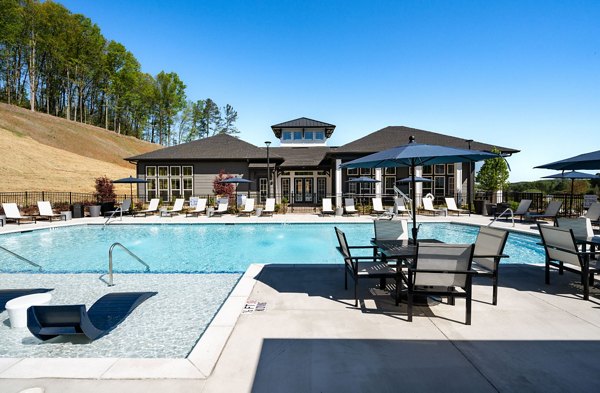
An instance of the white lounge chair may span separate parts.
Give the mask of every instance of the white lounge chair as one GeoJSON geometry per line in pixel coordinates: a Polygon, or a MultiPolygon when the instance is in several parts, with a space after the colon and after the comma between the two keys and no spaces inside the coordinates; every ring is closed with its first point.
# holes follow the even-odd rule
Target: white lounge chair
{"type": "Polygon", "coordinates": [[[454,199],[455,198],[445,198],[445,200],[447,207],[448,213],[452,212],[457,213],[458,216],[460,216],[460,213],[468,213],[470,217],[470,211],[465,209],[458,208],[454,199]]]}
{"type": "Polygon", "coordinates": [[[171,217],[175,215],[179,215],[182,212],[185,199],[183,198],[177,198],[174,203],[172,208],[173,209],[162,212],[162,214],[166,216],[167,215],[171,217]]]}
{"type": "Polygon", "coordinates": [[[135,212],[135,215],[139,215],[143,214],[145,218],[148,214],[154,214],[158,212],[158,208],[160,200],[157,198],[152,198],[147,209],[135,212]]]}
{"type": "Polygon", "coordinates": [[[344,201],[344,205],[345,213],[348,215],[359,215],[359,211],[355,209],[354,199],[352,198],[345,198],[344,201]]]}
{"type": "Polygon", "coordinates": [[[377,198],[372,198],[372,208],[371,212],[372,214],[376,214],[378,215],[387,213],[387,212],[383,207],[381,198],[375,197],[377,198]]]}
{"type": "Polygon", "coordinates": [[[26,223],[36,223],[36,218],[33,216],[27,216],[21,215],[20,211],[16,203],[2,203],[7,222],[9,220],[15,221],[19,226],[23,220],[26,223]]]}
{"type": "Polygon", "coordinates": [[[218,201],[217,209],[212,212],[212,216],[221,216],[226,213],[227,213],[228,209],[229,198],[220,198],[218,201]]]}
{"type": "Polygon", "coordinates": [[[250,216],[255,210],[254,206],[255,202],[254,198],[247,198],[244,207],[238,214],[238,216],[242,216],[245,215],[250,216]]]}
{"type": "Polygon", "coordinates": [[[47,218],[50,222],[55,218],[59,220],[66,220],[66,216],[56,213],[53,212],[51,205],[49,201],[38,201],[37,203],[39,212],[39,216],[42,218],[47,218]]]}
{"type": "Polygon", "coordinates": [[[411,213],[407,206],[406,205],[404,198],[400,197],[395,197],[397,198],[394,198],[395,209],[398,214],[406,214],[410,215],[411,213]]]}
{"type": "Polygon", "coordinates": [[[422,198],[423,207],[423,211],[432,213],[434,215],[439,214],[443,211],[441,209],[437,209],[433,207],[433,199],[427,197],[423,197],[425,198],[422,198]]]}
{"type": "Polygon", "coordinates": [[[260,216],[264,216],[268,215],[271,216],[274,214],[275,208],[275,198],[267,198],[265,203],[265,207],[262,211],[260,216]]]}
{"type": "Polygon", "coordinates": [[[107,216],[119,215],[121,216],[124,214],[129,214],[132,202],[132,200],[130,199],[125,199],[121,205],[114,210],[110,211],[106,211],[104,214],[105,218],[107,216]]]}
{"type": "Polygon", "coordinates": [[[186,213],[186,217],[194,216],[198,217],[201,214],[206,213],[206,209],[207,199],[205,198],[199,198],[197,201],[196,205],[194,210],[187,211],[186,213]]]}
{"type": "Polygon", "coordinates": [[[321,215],[330,214],[335,214],[335,210],[332,207],[332,203],[331,198],[323,198],[322,200],[322,204],[321,215]]]}

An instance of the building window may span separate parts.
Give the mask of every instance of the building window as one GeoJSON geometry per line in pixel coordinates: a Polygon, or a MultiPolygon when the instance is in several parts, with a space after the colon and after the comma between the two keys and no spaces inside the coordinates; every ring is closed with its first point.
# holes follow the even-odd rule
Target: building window
{"type": "Polygon", "coordinates": [[[156,167],[154,166],[149,166],[147,167],[146,168],[146,177],[155,177],[156,175],[156,167]]]}
{"type": "Polygon", "coordinates": [[[394,187],[396,179],[396,177],[394,176],[387,176],[385,177],[384,186],[385,186],[384,193],[386,194],[393,195],[394,193],[394,187]]]}
{"type": "Polygon", "coordinates": [[[289,203],[290,199],[290,195],[291,179],[289,178],[282,178],[281,181],[281,189],[282,197],[287,199],[289,203]]]}
{"type": "Polygon", "coordinates": [[[317,201],[315,202],[319,203],[326,195],[326,178],[322,177],[318,177],[317,180],[317,201]]]}
{"type": "Polygon", "coordinates": [[[300,131],[295,131],[293,132],[294,138],[294,140],[302,140],[302,132],[300,131]]]}
{"type": "Polygon", "coordinates": [[[385,168],[385,175],[396,175],[396,167],[387,167],[389,168],[385,168]]]}
{"type": "Polygon", "coordinates": [[[149,200],[157,197],[157,179],[155,178],[149,178],[151,179],[147,179],[146,190],[146,198],[149,202],[149,200]]]}
{"type": "Polygon", "coordinates": [[[434,196],[438,197],[442,197],[445,196],[445,177],[443,176],[435,176],[434,181],[435,185],[434,196]]]}
{"type": "Polygon", "coordinates": [[[319,131],[315,132],[315,134],[314,139],[317,140],[323,140],[325,139],[324,132],[320,131],[319,131]]]}
{"type": "Polygon", "coordinates": [[[169,176],[168,175],[168,167],[166,166],[159,166],[158,169],[158,176],[163,177],[169,176]]]}
{"type": "Polygon", "coordinates": [[[305,131],[304,135],[304,139],[307,140],[313,140],[313,132],[311,131],[305,131]]]}
{"type": "Polygon", "coordinates": [[[179,177],[173,177],[172,176],[170,186],[171,184],[171,188],[170,192],[171,198],[179,198],[181,195],[181,178],[179,177]]]}
{"type": "Polygon", "coordinates": [[[181,173],[181,168],[178,166],[171,166],[170,169],[170,173],[171,177],[179,177],[181,173]]]}
{"type": "Polygon", "coordinates": [[[351,176],[352,175],[358,175],[359,173],[358,168],[348,168],[347,171],[347,175],[351,176]]]}
{"type": "Polygon", "coordinates": [[[357,183],[347,183],[348,185],[348,193],[352,194],[356,194],[357,192],[357,183]]]}
{"type": "Polygon", "coordinates": [[[432,166],[430,165],[425,165],[427,166],[423,166],[423,174],[426,175],[426,174],[431,175],[432,173],[432,166]]]}
{"type": "Polygon", "coordinates": [[[146,167],[146,178],[148,182],[146,186],[146,201],[158,197],[166,202],[170,201],[174,198],[189,197],[193,194],[193,166],[159,166],[157,172],[155,167],[146,167]]]}
{"type": "Polygon", "coordinates": [[[290,141],[288,140],[292,140],[292,133],[288,131],[284,132],[283,133],[283,140],[290,141]]]}
{"type": "Polygon", "coordinates": [[[259,189],[260,200],[263,204],[266,200],[267,192],[267,178],[259,178],[259,185],[258,183],[259,189]]]}
{"type": "Polygon", "coordinates": [[[443,164],[436,164],[435,167],[435,174],[438,175],[444,175],[445,173],[445,165],[443,164]]]}
{"type": "Polygon", "coordinates": [[[183,195],[184,197],[189,199],[193,194],[193,179],[190,177],[184,177],[183,180],[183,195]]]}
{"type": "Polygon", "coordinates": [[[371,173],[371,169],[369,168],[360,168],[360,173],[361,177],[363,175],[370,175],[371,173]]]}
{"type": "MultiPolygon", "coordinates": [[[[427,181],[422,183],[422,191],[423,197],[427,194],[432,192],[432,183],[431,181],[427,181]]],[[[425,178],[431,180],[431,176],[422,176],[425,178]]]]}
{"type": "Polygon", "coordinates": [[[454,174],[455,166],[454,164],[447,164],[447,169],[446,167],[447,173],[447,174],[451,175],[454,174]]]}
{"type": "Polygon", "coordinates": [[[454,176],[450,176],[447,180],[448,188],[448,195],[450,196],[454,196],[456,193],[455,184],[455,180],[454,176]]]}

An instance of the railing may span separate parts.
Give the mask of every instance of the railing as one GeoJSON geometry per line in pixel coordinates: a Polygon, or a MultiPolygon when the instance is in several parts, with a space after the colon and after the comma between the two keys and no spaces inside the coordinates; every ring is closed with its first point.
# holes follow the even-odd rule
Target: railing
{"type": "Polygon", "coordinates": [[[116,215],[114,214],[120,213],[120,221],[122,221],[122,217],[123,211],[121,206],[120,206],[116,208],[104,223],[102,229],[103,230],[105,229],[106,225],[108,225],[110,220],[116,215]]]}
{"type": "Polygon", "coordinates": [[[503,211],[503,212],[496,216],[494,218],[487,226],[489,227],[490,226],[498,220],[496,219],[498,219],[505,215],[505,213],[509,212],[512,221],[512,225],[513,227],[515,226],[514,217],[514,213],[512,209],[508,208],[503,211]]]}
{"type": "Polygon", "coordinates": [[[113,277],[113,259],[112,254],[115,247],[120,247],[140,263],[146,267],[146,272],[150,271],[149,265],[136,255],[127,248],[120,243],[116,242],[116,243],[112,244],[109,250],[109,264],[108,271],[109,279],[108,286],[114,286],[113,277]]]}
{"type": "Polygon", "coordinates": [[[33,266],[38,268],[39,271],[42,271],[42,266],[34,262],[11,251],[1,246],[0,245],[0,249],[15,257],[20,260],[25,262],[33,266]]]}

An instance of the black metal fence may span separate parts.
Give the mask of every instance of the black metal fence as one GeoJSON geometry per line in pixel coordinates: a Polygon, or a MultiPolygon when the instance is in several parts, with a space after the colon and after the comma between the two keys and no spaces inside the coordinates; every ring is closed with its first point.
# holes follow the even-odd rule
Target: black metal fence
{"type": "MultiPolygon", "coordinates": [[[[22,207],[35,206],[38,201],[48,201],[53,205],[71,205],[77,203],[86,205],[100,202],[96,196],[92,193],[65,192],[45,191],[24,191],[22,192],[0,192],[0,203],[15,203],[22,207]]],[[[121,202],[125,199],[131,197],[128,195],[117,195],[116,202],[121,202]]],[[[135,203],[138,199],[134,197],[134,201],[135,203]]],[[[143,200],[139,199],[142,202],[143,200]]]]}

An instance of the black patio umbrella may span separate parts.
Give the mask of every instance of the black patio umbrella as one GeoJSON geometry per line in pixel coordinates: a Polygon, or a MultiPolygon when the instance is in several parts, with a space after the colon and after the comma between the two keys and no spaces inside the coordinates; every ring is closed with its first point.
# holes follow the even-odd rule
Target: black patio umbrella
{"type": "MultiPolygon", "coordinates": [[[[411,167],[412,171],[411,180],[413,201],[416,201],[416,181],[415,170],[417,166],[463,162],[474,162],[492,158],[497,158],[499,155],[482,151],[461,149],[443,146],[416,143],[414,136],[410,136],[408,144],[400,146],[376,153],[342,164],[341,167],[346,168],[375,168],[398,167],[411,167]]],[[[416,223],[416,203],[412,202],[413,218],[413,226],[412,230],[413,240],[417,241],[418,229],[416,223]]]]}
{"type": "Polygon", "coordinates": [[[121,184],[130,184],[130,196],[133,202],[133,197],[132,188],[133,184],[143,184],[147,183],[147,180],[133,177],[129,175],[129,177],[116,180],[112,181],[113,185],[114,183],[121,184]]]}
{"type": "Polygon", "coordinates": [[[599,179],[600,177],[596,175],[580,172],[573,171],[565,173],[564,172],[543,177],[543,178],[558,179],[571,179],[570,201],[569,208],[569,212],[572,212],[572,208],[574,192],[574,181],[578,179],[599,179]]]}
{"type": "MultiPolygon", "coordinates": [[[[231,178],[224,179],[220,181],[219,182],[219,183],[228,184],[249,184],[254,182],[254,181],[238,177],[229,177],[231,178]]],[[[237,205],[237,186],[236,188],[236,207],[237,205]]],[[[250,191],[249,186],[248,187],[248,196],[250,191]]]]}
{"type": "Polygon", "coordinates": [[[558,161],[542,165],[536,166],[535,168],[551,169],[558,170],[589,170],[600,169],[600,150],[592,152],[583,154],[572,157],[558,161]]]}

